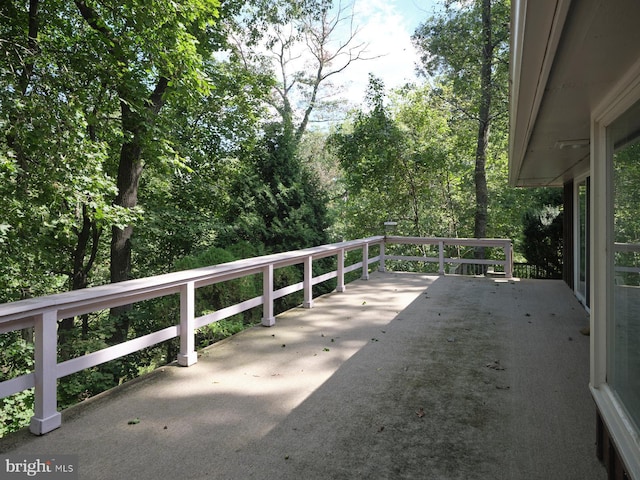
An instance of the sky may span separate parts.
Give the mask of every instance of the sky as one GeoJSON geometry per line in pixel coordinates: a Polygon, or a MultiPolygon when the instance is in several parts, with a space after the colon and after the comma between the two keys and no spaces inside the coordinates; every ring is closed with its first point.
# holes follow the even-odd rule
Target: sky
{"type": "Polygon", "coordinates": [[[433,15],[442,0],[355,0],[355,22],[359,29],[358,38],[368,44],[367,51],[370,56],[380,56],[379,58],[354,63],[345,70],[339,83],[343,84],[350,102],[358,103],[363,100],[370,72],[382,79],[387,90],[398,87],[416,80],[415,67],[419,59],[418,53],[412,44],[411,37],[417,26],[433,15]]]}

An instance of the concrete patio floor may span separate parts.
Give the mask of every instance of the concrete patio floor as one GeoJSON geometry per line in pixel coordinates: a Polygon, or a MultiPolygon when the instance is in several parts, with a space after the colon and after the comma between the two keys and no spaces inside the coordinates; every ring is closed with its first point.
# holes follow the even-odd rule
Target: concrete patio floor
{"type": "Polygon", "coordinates": [[[79,479],[546,479],[606,479],[605,469],[595,457],[595,409],[588,390],[589,340],[578,331],[588,325],[588,316],[562,281],[515,280],[375,272],[369,280],[347,284],[347,291],[317,298],[313,310],[295,309],[278,316],[274,328],[255,327],[201,352],[197,365],[187,368],[169,366],[63,412],[62,427],[40,438],[23,431],[0,440],[0,456],[78,454],[79,479]]]}

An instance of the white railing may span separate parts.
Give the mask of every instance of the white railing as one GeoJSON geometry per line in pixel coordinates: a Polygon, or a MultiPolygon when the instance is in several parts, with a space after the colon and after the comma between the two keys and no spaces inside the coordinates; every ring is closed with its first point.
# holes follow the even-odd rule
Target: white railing
{"type": "Polygon", "coordinates": [[[312,286],[337,277],[337,292],[345,291],[344,275],[349,272],[362,269],[361,279],[369,279],[369,265],[379,262],[381,271],[385,271],[385,260],[438,261],[443,275],[445,262],[493,264],[504,265],[506,275],[511,277],[511,240],[469,239],[448,239],[374,236],[368,238],[231,262],[224,264],[133,280],[31,299],[0,305],[0,334],[27,328],[35,328],[34,372],[0,382],[0,399],[35,387],[34,410],[30,431],[39,436],[61,426],[61,415],[57,410],[57,379],[90,368],[176,337],[181,338],[177,363],[188,367],[197,361],[194,330],[261,305],[263,309],[262,324],[269,327],[275,324],[274,300],[303,289],[303,308],[313,308],[312,286]],[[98,351],[58,363],[57,321],[59,320],[178,293],[180,298],[180,323],[98,351]],[[255,274],[263,274],[263,294],[259,296],[200,317],[195,317],[195,290],[202,287],[255,274]],[[472,260],[444,258],[444,247],[450,245],[500,247],[504,250],[505,260],[472,260]],[[394,243],[439,245],[439,258],[391,256],[385,256],[385,243],[394,243]],[[298,264],[304,265],[303,281],[274,291],[274,269],[298,264]],[[313,260],[337,256],[337,270],[313,277],[312,270],[313,260]],[[345,267],[345,252],[362,249],[362,261],[345,267]],[[369,258],[369,252],[371,246],[379,246],[379,255],[369,258]]]}
{"type": "MultiPolygon", "coordinates": [[[[613,249],[615,253],[631,253],[636,254],[636,258],[640,251],[640,244],[634,243],[626,243],[614,242],[613,249]]],[[[614,271],[616,274],[621,273],[631,273],[636,274],[640,273],[640,267],[633,266],[621,265],[616,264],[614,267],[614,271]]]]}
{"type": "Polygon", "coordinates": [[[381,254],[381,270],[385,271],[385,260],[417,261],[422,262],[438,263],[439,267],[438,271],[440,275],[445,275],[445,264],[501,265],[504,269],[505,277],[510,278],[513,276],[513,256],[512,243],[510,239],[480,239],[458,238],[440,238],[387,236],[384,243],[403,244],[438,246],[438,257],[391,255],[386,255],[383,250],[381,254]],[[445,257],[446,247],[456,246],[498,248],[502,249],[504,254],[504,260],[465,258],[459,258],[445,257]]]}

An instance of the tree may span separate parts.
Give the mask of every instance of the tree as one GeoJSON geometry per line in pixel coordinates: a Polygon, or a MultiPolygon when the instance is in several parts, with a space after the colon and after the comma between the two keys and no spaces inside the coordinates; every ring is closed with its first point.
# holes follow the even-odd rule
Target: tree
{"type": "MultiPolygon", "coordinates": [[[[273,86],[269,103],[280,122],[293,124],[293,140],[298,144],[316,113],[331,118],[331,112],[339,102],[335,98],[337,92],[330,81],[337,75],[343,72],[355,62],[374,58],[366,54],[367,43],[358,41],[359,30],[355,24],[353,5],[343,5],[340,1],[334,8],[330,0],[316,0],[299,2],[283,1],[271,2],[269,10],[257,9],[267,18],[272,20],[263,35],[256,34],[255,21],[241,22],[234,29],[233,53],[255,69],[270,70],[278,82],[273,86]]],[[[249,18],[256,18],[254,11],[249,18]]]]}
{"type": "Polygon", "coordinates": [[[241,180],[247,163],[257,147],[265,114],[265,98],[274,82],[270,75],[249,70],[232,58],[226,59],[212,58],[205,62],[204,71],[215,87],[203,95],[169,99],[160,122],[168,124],[161,129],[168,132],[167,140],[176,152],[176,159],[170,163],[148,165],[145,176],[142,180],[140,201],[145,207],[144,221],[139,224],[134,241],[134,267],[136,276],[150,275],[159,271],[170,271],[182,257],[196,255],[218,243],[220,230],[226,230],[224,217],[234,200],[231,190],[233,185],[241,180]]]}
{"type": "Polygon", "coordinates": [[[268,102],[274,113],[272,120],[264,125],[263,138],[251,156],[252,162],[243,168],[243,174],[232,189],[236,200],[225,219],[231,224],[221,241],[233,243],[235,238],[261,242],[269,252],[316,245],[327,240],[328,221],[325,196],[312,172],[302,163],[298,153],[299,146],[315,112],[330,104],[326,99],[332,95],[323,93],[324,86],[331,92],[330,79],[343,71],[354,62],[364,58],[364,44],[356,43],[357,30],[353,25],[353,14],[339,4],[336,10],[331,10],[331,2],[322,0],[298,5],[290,2],[274,3],[273,7],[286,22],[273,23],[258,47],[237,31],[233,55],[243,60],[248,68],[256,70],[258,65],[264,68],[271,68],[276,79],[268,102]],[[346,39],[336,44],[335,37],[344,24],[348,26],[346,39]]]}
{"type": "Polygon", "coordinates": [[[355,112],[349,121],[339,127],[330,140],[341,163],[347,195],[347,216],[351,235],[364,236],[381,232],[383,221],[392,220],[399,222],[397,233],[419,236],[450,235],[457,230],[456,210],[453,205],[455,194],[450,177],[457,174],[448,151],[448,129],[445,113],[438,98],[433,96],[429,88],[403,89],[394,96],[390,107],[385,104],[386,96],[382,82],[371,76],[364,109],[355,112]]]}
{"type": "MultiPolygon", "coordinates": [[[[414,41],[421,50],[424,73],[436,76],[443,82],[450,85],[452,95],[446,98],[461,116],[461,121],[476,123],[474,179],[476,204],[474,219],[474,236],[478,238],[485,237],[487,232],[487,210],[489,202],[486,175],[487,152],[490,141],[491,126],[494,119],[507,113],[503,107],[506,103],[507,85],[509,2],[505,0],[476,0],[469,2],[447,0],[442,14],[432,18],[420,26],[414,34],[414,41]]],[[[484,250],[477,250],[477,257],[484,257],[484,250]]]]}
{"type": "MultiPolygon", "coordinates": [[[[203,55],[211,45],[207,37],[207,29],[218,15],[218,0],[201,0],[197,2],[158,2],[150,9],[147,2],[133,1],[119,9],[107,4],[90,4],[83,0],[75,0],[75,4],[82,18],[90,28],[98,41],[92,45],[105,63],[106,76],[101,79],[119,99],[120,126],[123,136],[117,162],[117,194],[114,204],[130,210],[137,206],[139,184],[144,165],[144,155],[154,150],[154,124],[169,94],[187,89],[204,90],[207,84],[201,73],[203,55]]],[[[130,224],[123,227],[116,225],[112,227],[111,240],[110,281],[117,282],[129,279],[131,271],[131,239],[134,226],[130,224]]],[[[128,330],[127,305],[111,310],[117,321],[112,341],[117,344],[125,339],[128,330]]]]}
{"type": "Polygon", "coordinates": [[[562,278],[563,223],[563,214],[560,199],[560,205],[548,205],[536,211],[530,210],[523,215],[523,253],[528,263],[537,266],[538,272],[542,273],[542,278],[562,278]]]}
{"type": "Polygon", "coordinates": [[[108,158],[108,144],[96,135],[91,115],[107,101],[102,94],[102,87],[84,67],[97,61],[92,52],[77,46],[83,45],[85,32],[73,14],[73,6],[65,2],[40,2],[32,0],[26,9],[15,2],[4,2],[0,8],[3,50],[5,54],[0,60],[0,121],[5,127],[0,149],[0,196],[7,207],[0,222],[4,233],[2,278],[5,301],[62,290],[83,288],[90,284],[90,273],[100,255],[103,228],[126,219],[124,213],[110,205],[116,186],[105,170],[108,158]]]}
{"type": "Polygon", "coordinates": [[[328,220],[326,208],[326,198],[318,183],[317,179],[309,169],[303,165],[296,153],[296,146],[291,129],[278,123],[266,126],[263,138],[251,156],[251,161],[243,166],[237,180],[231,187],[232,204],[223,219],[225,224],[229,226],[226,232],[221,232],[220,241],[222,245],[228,246],[240,240],[251,242],[258,248],[265,248],[268,253],[297,249],[326,243],[327,238],[328,220]]]}

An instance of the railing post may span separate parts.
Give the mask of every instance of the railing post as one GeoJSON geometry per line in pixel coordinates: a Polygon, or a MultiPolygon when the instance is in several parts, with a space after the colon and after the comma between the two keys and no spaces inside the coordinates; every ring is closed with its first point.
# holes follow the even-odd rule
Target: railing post
{"type": "Polygon", "coordinates": [[[30,431],[36,435],[41,435],[58,428],[61,424],[61,414],[57,410],[57,311],[49,310],[35,316],[35,352],[34,357],[35,385],[34,414],[30,423],[30,431]]]}
{"type": "Polygon", "coordinates": [[[337,266],[337,283],[336,292],[344,292],[346,289],[344,281],[344,270],[345,252],[344,247],[338,251],[337,266]]]}
{"type": "Polygon", "coordinates": [[[439,247],[439,275],[443,275],[445,274],[444,263],[444,241],[440,240],[438,243],[439,247]]]}
{"type": "Polygon", "coordinates": [[[505,242],[504,253],[505,251],[505,278],[513,278],[513,247],[511,242],[505,242]]]}
{"type": "Polygon", "coordinates": [[[362,248],[362,272],[361,279],[364,280],[368,280],[369,278],[369,273],[368,269],[369,261],[369,244],[365,243],[362,248]]]}
{"type": "Polygon", "coordinates": [[[270,264],[263,268],[263,309],[262,326],[273,326],[275,322],[273,299],[273,264],[270,264]]]}
{"type": "Polygon", "coordinates": [[[380,244],[380,252],[379,271],[382,272],[386,272],[385,257],[385,241],[383,240],[380,244]]]}
{"type": "Polygon", "coordinates": [[[195,349],[195,287],[194,282],[189,282],[181,286],[180,293],[180,352],[177,359],[179,365],[187,367],[197,362],[197,353],[195,349]]]}
{"type": "Polygon", "coordinates": [[[313,277],[313,269],[312,271],[313,259],[310,255],[305,259],[304,270],[304,295],[303,308],[312,308],[313,306],[312,279],[313,277]]]}

